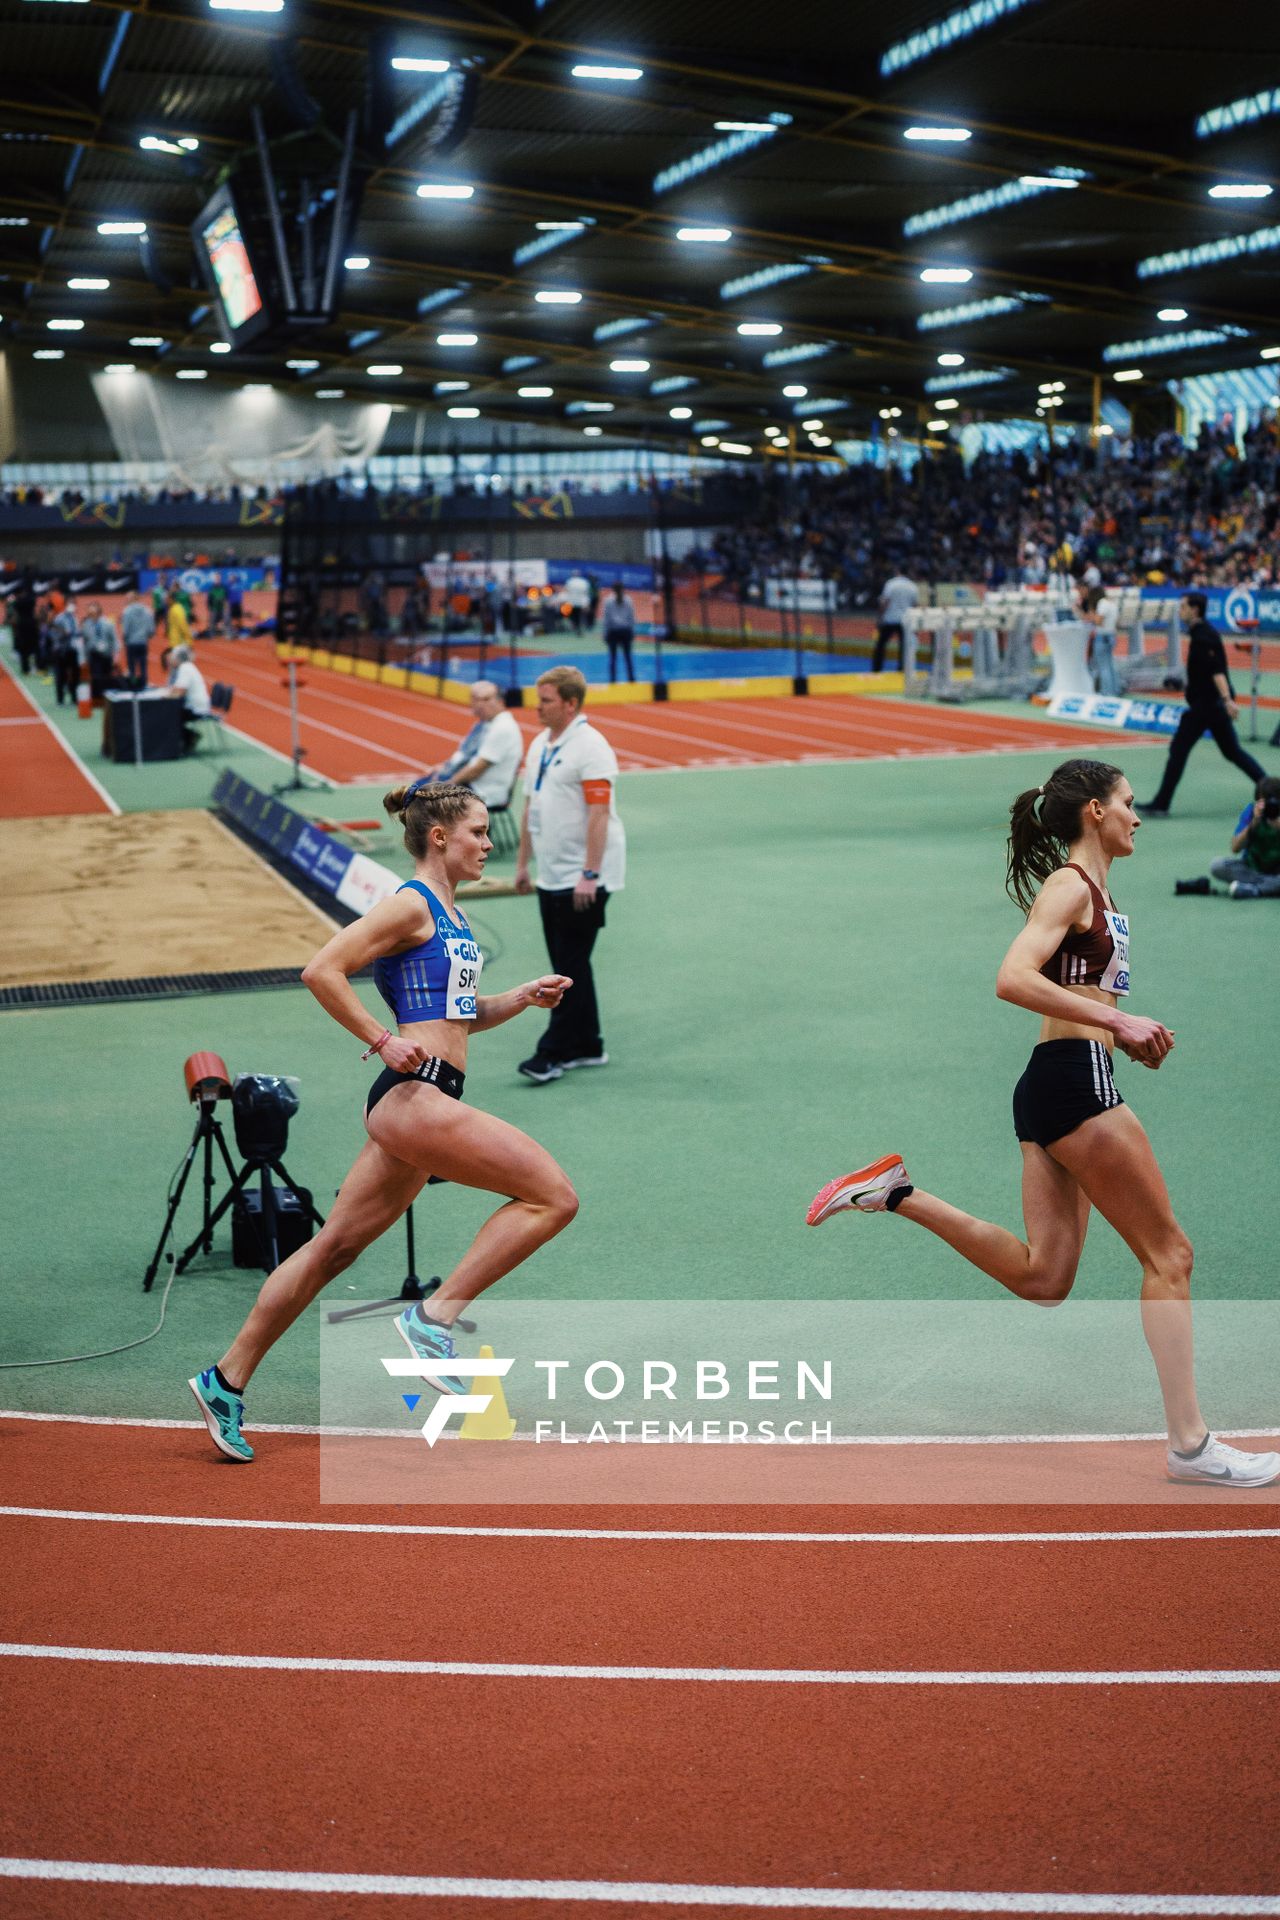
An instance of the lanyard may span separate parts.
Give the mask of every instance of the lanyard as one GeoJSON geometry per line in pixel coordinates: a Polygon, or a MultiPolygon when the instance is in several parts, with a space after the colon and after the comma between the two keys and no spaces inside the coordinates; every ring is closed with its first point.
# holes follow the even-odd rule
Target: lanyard
{"type": "Polygon", "coordinates": [[[545,747],[542,752],[539,769],[535,785],[535,792],[539,792],[547,773],[556,763],[570,732],[585,720],[585,716],[580,716],[572,722],[564,735],[554,748],[545,747]]]}

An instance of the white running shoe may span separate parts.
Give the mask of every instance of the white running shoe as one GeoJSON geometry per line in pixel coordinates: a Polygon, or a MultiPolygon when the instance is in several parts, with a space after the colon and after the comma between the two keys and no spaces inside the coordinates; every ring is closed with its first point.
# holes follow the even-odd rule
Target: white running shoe
{"type": "Polygon", "coordinates": [[[892,1153],[867,1166],[828,1182],[814,1198],[806,1213],[806,1225],[817,1225],[839,1211],[851,1208],[866,1212],[886,1210],[887,1202],[893,1192],[911,1184],[900,1156],[892,1153]]]}
{"type": "Polygon", "coordinates": [[[1170,1448],[1167,1454],[1167,1473],[1170,1480],[1203,1483],[1219,1483],[1225,1486],[1252,1488],[1267,1486],[1280,1478],[1280,1454],[1273,1452],[1254,1452],[1238,1449],[1211,1435],[1202,1449],[1192,1460],[1183,1457],[1170,1448]]]}

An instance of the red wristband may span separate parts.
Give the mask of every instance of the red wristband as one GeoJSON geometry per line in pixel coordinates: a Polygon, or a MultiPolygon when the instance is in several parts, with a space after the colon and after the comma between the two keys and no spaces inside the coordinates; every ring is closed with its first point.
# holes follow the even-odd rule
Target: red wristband
{"type": "Polygon", "coordinates": [[[381,1049],[392,1036],[391,1031],[385,1028],[361,1056],[362,1061],[367,1060],[372,1054],[379,1053],[381,1049]]]}

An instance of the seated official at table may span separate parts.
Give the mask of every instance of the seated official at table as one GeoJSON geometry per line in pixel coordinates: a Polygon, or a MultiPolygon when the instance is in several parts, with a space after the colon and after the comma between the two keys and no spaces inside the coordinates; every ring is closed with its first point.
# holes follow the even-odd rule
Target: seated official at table
{"type": "Polygon", "coordinates": [[[504,707],[500,690],[494,682],[480,679],[470,689],[470,705],[474,723],[452,754],[442,764],[428,772],[429,779],[469,786],[490,809],[508,805],[523,755],[522,735],[513,714],[504,707]]]}
{"type": "Polygon", "coordinates": [[[183,712],[184,751],[191,752],[198,747],[200,740],[198,722],[209,717],[211,706],[207,685],[194,661],[190,646],[180,645],[169,649],[164,657],[168,664],[168,696],[184,702],[183,712]]]}

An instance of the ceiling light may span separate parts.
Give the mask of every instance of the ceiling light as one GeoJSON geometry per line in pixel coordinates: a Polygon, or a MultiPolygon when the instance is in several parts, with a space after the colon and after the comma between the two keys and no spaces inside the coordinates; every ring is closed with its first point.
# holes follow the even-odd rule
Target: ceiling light
{"type": "Polygon", "coordinates": [[[733,120],[719,120],[713,123],[716,132],[749,132],[771,134],[779,130],[775,123],[767,121],[733,120]]]}
{"type": "Polygon", "coordinates": [[[130,346],[137,348],[162,348],[166,343],[160,336],[134,336],[129,339],[130,346]]]}
{"type": "MultiPolygon", "coordinates": [[[[823,426],[822,419],[812,418],[801,423],[804,431],[821,431],[823,426]]],[[[888,416],[882,414],[882,418],[888,416]]]]}
{"type": "Polygon", "coordinates": [[[137,371],[134,363],[112,363],[105,366],[103,370],[106,374],[131,374],[137,371]]]}
{"type": "Polygon", "coordinates": [[[643,373],[650,370],[650,361],[643,359],[616,359],[610,362],[610,371],[617,373],[643,373]]]}
{"type": "Polygon", "coordinates": [[[781,334],[782,328],[779,323],[769,322],[743,322],[738,324],[737,331],[739,335],[754,337],[772,337],[781,334]]]}
{"type": "Polygon", "coordinates": [[[941,125],[937,126],[910,126],[903,130],[903,137],[908,140],[919,142],[965,142],[971,138],[971,130],[965,127],[941,125]]]}
{"type": "Polygon", "coordinates": [[[404,56],[392,57],[391,64],[393,70],[404,72],[441,74],[450,71],[450,62],[445,60],[404,56]]]}
{"type": "Polygon", "coordinates": [[[147,233],[146,223],[142,221],[105,221],[98,224],[97,231],[99,235],[108,236],[128,235],[141,236],[147,233]]]}
{"type": "Polygon", "coordinates": [[[794,399],[801,399],[807,397],[808,391],[806,386],[798,384],[788,384],[782,389],[783,397],[794,399]]]}
{"type": "Polygon", "coordinates": [[[633,82],[641,79],[644,70],[640,67],[582,63],[571,67],[572,77],[633,82]]]}
{"type": "Polygon", "coordinates": [[[719,446],[719,441],[717,436],[711,435],[701,437],[700,444],[705,447],[713,448],[719,446]]]}
{"type": "Polygon", "coordinates": [[[526,399],[539,399],[553,397],[554,389],[550,386],[526,386],[518,389],[518,397],[526,399]]]}
{"type": "Polygon", "coordinates": [[[923,269],[920,274],[921,282],[928,284],[965,284],[973,278],[972,270],[960,267],[938,267],[923,269]]]}
{"type": "Polygon", "coordinates": [[[567,410],[571,412],[614,412],[614,402],[592,401],[572,402],[567,410]]]}
{"type": "Polygon", "coordinates": [[[584,436],[591,437],[597,437],[601,436],[603,432],[603,428],[597,425],[587,425],[582,429],[584,436]]]}
{"type": "Polygon", "coordinates": [[[228,354],[233,350],[230,344],[224,341],[219,341],[211,344],[209,350],[211,354],[223,355],[228,354]]]}
{"type": "Polygon", "coordinates": [[[1264,360],[1272,360],[1280,358],[1280,346],[1270,346],[1272,347],[1263,348],[1260,353],[1260,358],[1264,360]]]}
{"type": "Polygon", "coordinates": [[[316,391],[314,397],[318,399],[330,400],[331,399],[340,399],[345,397],[345,390],[337,389],[322,389],[316,391]]]}
{"type": "Polygon", "coordinates": [[[434,393],[441,394],[451,392],[461,392],[469,390],[471,382],[465,380],[445,380],[434,383],[434,393]]]}
{"type": "Polygon", "coordinates": [[[82,319],[74,318],[57,318],[48,320],[47,325],[48,330],[70,332],[83,330],[85,324],[82,319]]]}
{"type": "Polygon", "coordinates": [[[470,347],[477,344],[478,337],[475,333],[461,332],[448,332],[437,335],[436,344],[442,348],[470,347]]]}
{"type": "Polygon", "coordinates": [[[277,13],[283,11],[283,0],[209,0],[210,10],[221,11],[239,11],[263,13],[277,13]]]}
{"type": "Polygon", "coordinates": [[[695,243],[701,242],[710,243],[724,243],[732,238],[732,230],[724,227],[682,227],[677,229],[675,238],[680,242],[695,243]]]}
{"type": "Polygon", "coordinates": [[[201,381],[207,378],[207,371],[203,369],[180,369],[175,376],[180,380],[196,380],[201,381]]]}
{"type": "Polygon", "coordinates": [[[1096,431],[1101,436],[1112,436],[1114,433],[1114,428],[1109,424],[1103,423],[1098,426],[1096,431]]]}
{"type": "Polygon", "coordinates": [[[0,216],[0,228],[24,228],[30,224],[28,217],[24,216],[0,216]]]}
{"type": "Polygon", "coordinates": [[[243,393],[256,395],[270,393],[274,390],[269,383],[259,382],[245,383],[241,390],[243,393]]]}
{"type": "Polygon", "coordinates": [[[935,419],[927,422],[927,430],[934,432],[938,432],[948,430],[950,422],[944,419],[935,419]]]}
{"type": "Polygon", "coordinates": [[[583,297],[581,291],[562,289],[542,289],[535,292],[535,303],[547,305],[575,305],[580,303],[583,297]]]}
{"type": "Polygon", "coordinates": [[[454,406],[447,409],[447,417],[455,419],[474,419],[480,417],[480,408],[472,406],[454,406]]]}
{"type": "Polygon", "coordinates": [[[1019,177],[1018,184],[1024,187],[1039,189],[1073,189],[1079,186],[1080,181],[1065,174],[1027,174],[1019,177]]]}
{"type": "Polygon", "coordinates": [[[1273,190],[1271,184],[1225,183],[1211,187],[1208,192],[1210,198],[1221,200],[1235,199],[1250,200],[1260,200],[1270,197],[1273,190]]]}
{"type": "Polygon", "coordinates": [[[1160,322],[1173,324],[1185,321],[1188,317],[1187,310],[1180,307],[1168,307],[1158,310],[1156,317],[1160,322]]]}
{"type": "Polygon", "coordinates": [[[73,277],[68,280],[67,285],[70,290],[79,291],[104,291],[109,289],[110,285],[109,279],[92,277],[73,277]]]}
{"type": "Polygon", "coordinates": [[[185,136],[179,138],[177,144],[184,151],[190,152],[197,151],[199,147],[199,140],[194,137],[185,136]]]}
{"type": "Polygon", "coordinates": [[[720,450],[727,453],[740,456],[749,456],[753,451],[750,446],[740,443],[727,442],[721,441],[720,450]]]}
{"type": "Polygon", "coordinates": [[[960,403],[958,399],[952,397],[938,400],[935,404],[939,411],[953,410],[959,407],[960,403]]]}
{"type": "Polygon", "coordinates": [[[344,268],[349,271],[358,272],[367,270],[370,266],[370,260],[368,256],[358,255],[351,255],[344,260],[344,268]]]}
{"type": "Polygon", "coordinates": [[[937,364],[946,367],[958,367],[964,365],[965,356],[959,353],[951,352],[937,355],[937,364]]]}
{"type": "Polygon", "coordinates": [[[677,406],[669,410],[669,417],[674,420],[679,421],[689,420],[692,416],[692,408],[677,406]]]}
{"type": "Polygon", "coordinates": [[[291,359],[285,362],[287,369],[299,372],[309,372],[317,369],[321,363],[314,359],[291,359]]]}
{"type": "Polygon", "coordinates": [[[1116,382],[1131,382],[1141,380],[1142,372],[1136,369],[1127,369],[1116,372],[1113,376],[1116,382]]]}
{"type": "Polygon", "coordinates": [[[175,140],[170,140],[155,136],[144,136],[139,141],[140,150],[161,152],[180,156],[183,151],[182,146],[175,140]]]}
{"type": "Polygon", "coordinates": [[[64,356],[64,351],[60,349],[37,349],[32,358],[39,360],[61,360],[64,356]]]}
{"type": "Polygon", "coordinates": [[[372,377],[396,377],[402,374],[403,370],[401,364],[391,363],[378,363],[369,365],[365,368],[365,372],[372,377]]]}
{"type": "Polygon", "coordinates": [[[545,220],[535,222],[535,230],[545,232],[576,232],[584,230],[586,223],[581,220],[545,220]]]}
{"type": "Polygon", "coordinates": [[[417,197],[425,199],[452,200],[468,200],[474,195],[474,186],[470,184],[450,182],[427,182],[419,185],[416,190],[417,197]]]}
{"type": "MultiPolygon", "coordinates": [[[[829,437],[824,435],[810,435],[812,447],[823,449],[831,445],[831,441],[829,437]]],[[[896,430],[892,429],[888,430],[893,434],[896,430]]]]}

